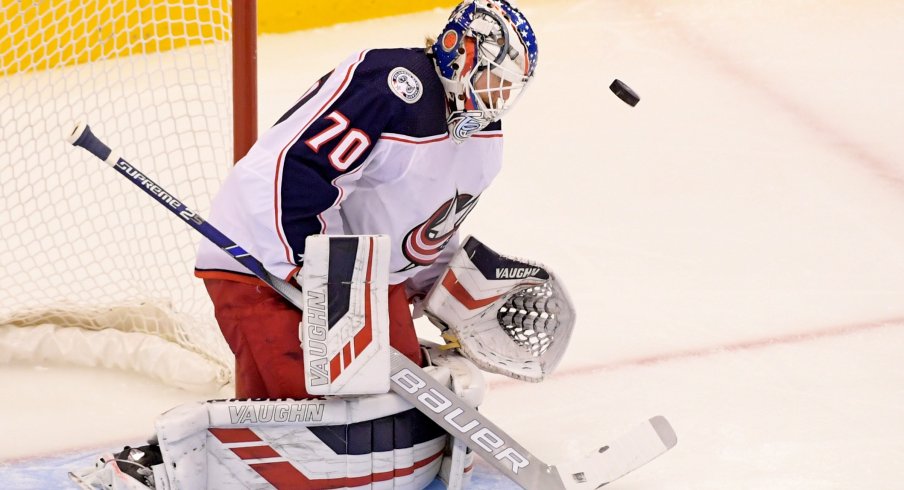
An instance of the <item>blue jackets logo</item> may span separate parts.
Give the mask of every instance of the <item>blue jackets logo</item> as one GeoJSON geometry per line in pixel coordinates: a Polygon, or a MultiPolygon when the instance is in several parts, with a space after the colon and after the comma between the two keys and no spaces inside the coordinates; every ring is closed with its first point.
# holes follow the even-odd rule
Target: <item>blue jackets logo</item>
{"type": "Polygon", "coordinates": [[[437,210],[425,221],[416,226],[408,232],[402,244],[403,255],[412,263],[397,272],[409,270],[417,266],[426,266],[431,264],[438,258],[448,242],[477,203],[479,196],[473,196],[469,194],[460,194],[456,192],[455,196],[441,204],[437,210]]]}

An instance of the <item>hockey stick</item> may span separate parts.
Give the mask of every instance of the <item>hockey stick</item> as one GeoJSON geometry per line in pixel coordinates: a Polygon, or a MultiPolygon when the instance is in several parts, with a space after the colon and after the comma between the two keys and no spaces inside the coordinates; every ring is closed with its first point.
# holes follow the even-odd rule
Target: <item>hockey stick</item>
{"type": "MultiPolygon", "coordinates": [[[[583,489],[598,488],[644,465],[673,447],[677,441],[674,431],[663,416],[649,419],[624,436],[592,453],[584,459],[555,466],[544,463],[476,410],[468,406],[450,390],[435,380],[420,367],[391,347],[391,389],[453,436],[461,440],[490,464],[522,487],[528,489],[583,489]]],[[[216,228],[113,151],[93,134],[87,124],[82,121],[67,137],[68,143],[83,148],[112,167],[212,242],[228,253],[298,308],[303,311],[302,293],[299,289],[266,271],[261,263],[216,228]]]]}

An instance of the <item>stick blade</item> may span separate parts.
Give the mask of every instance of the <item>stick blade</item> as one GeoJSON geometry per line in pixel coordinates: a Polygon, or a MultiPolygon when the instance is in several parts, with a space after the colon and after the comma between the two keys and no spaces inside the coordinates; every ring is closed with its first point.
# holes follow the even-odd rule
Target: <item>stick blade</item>
{"type": "Polygon", "coordinates": [[[677,435],[672,427],[665,417],[661,416],[655,416],[648,421],[660,437],[661,441],[666,447],[666,449],[672,449],[677,443],[677,435]]]}
{"type": "Polygon", "coordinates": [[[669,422],[663,416],[656,416],[642,423],[607,446],[603,447],[580,460],[555,466],[565,489],[595,489],[612,482],[643,466],[669,450],[677,444],[677,437],[669,422]]]}

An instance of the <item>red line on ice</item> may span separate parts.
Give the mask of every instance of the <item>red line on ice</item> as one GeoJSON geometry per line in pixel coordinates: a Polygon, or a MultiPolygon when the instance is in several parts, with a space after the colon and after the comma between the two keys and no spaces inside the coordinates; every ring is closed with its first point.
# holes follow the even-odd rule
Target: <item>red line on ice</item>
{"type": "MultiPolygon", "coordinates": [[[[828,338],[850,335],[878,329],[904,326],[904,317],[840,325],[811,331],[733,342],[712,346],[666,352],[650,355],[564,369],[552,375],[551,379],[563,378],[595,374],[604,371],[613,371],[659,364],[676,361],[699,359],[728,353],[759,350],[775,346],[779,346],[806,343],[828,338]]],[[[502,380],[490,383],[493,389],[523,384],[515,380],[502,380]]]]}
{"type": "Polygon", "coordinates": [[[656,6],[650,3],[643,3],[648,16],[652,17],[654,25],[666,26],[682,41],[691,48],[703,54],[704,58],[719,70],[763,95],[785,112],[791,115],[801,124],[819,137],[825,144],[870,169],[873,173],[897,187],[899,191],[904,190],[904,176],[897,169],[894,163],[876,154],[865,145],[833,126],[826,119],[793,98],[785,94],[782,90],[736,60],[728,53],[720,50],[708,39],[686,23],[672,16],[656,15],[656,6]]]}

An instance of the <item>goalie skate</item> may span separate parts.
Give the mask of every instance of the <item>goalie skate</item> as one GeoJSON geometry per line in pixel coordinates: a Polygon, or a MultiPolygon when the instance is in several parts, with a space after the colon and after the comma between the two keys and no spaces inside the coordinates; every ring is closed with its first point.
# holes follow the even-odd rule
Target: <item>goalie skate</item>
{"type": "Polygon", "coordinates": [[[156,445],[151,445],[138,448],[132,448],[127,446],[118,454],[107,453],[100,457],[94,466],[73,471],[68,473],[70,480],[84,490],[147,490],[156,488],[154,474],[152,466],[163,463],[160,452],[156,445]]]}

